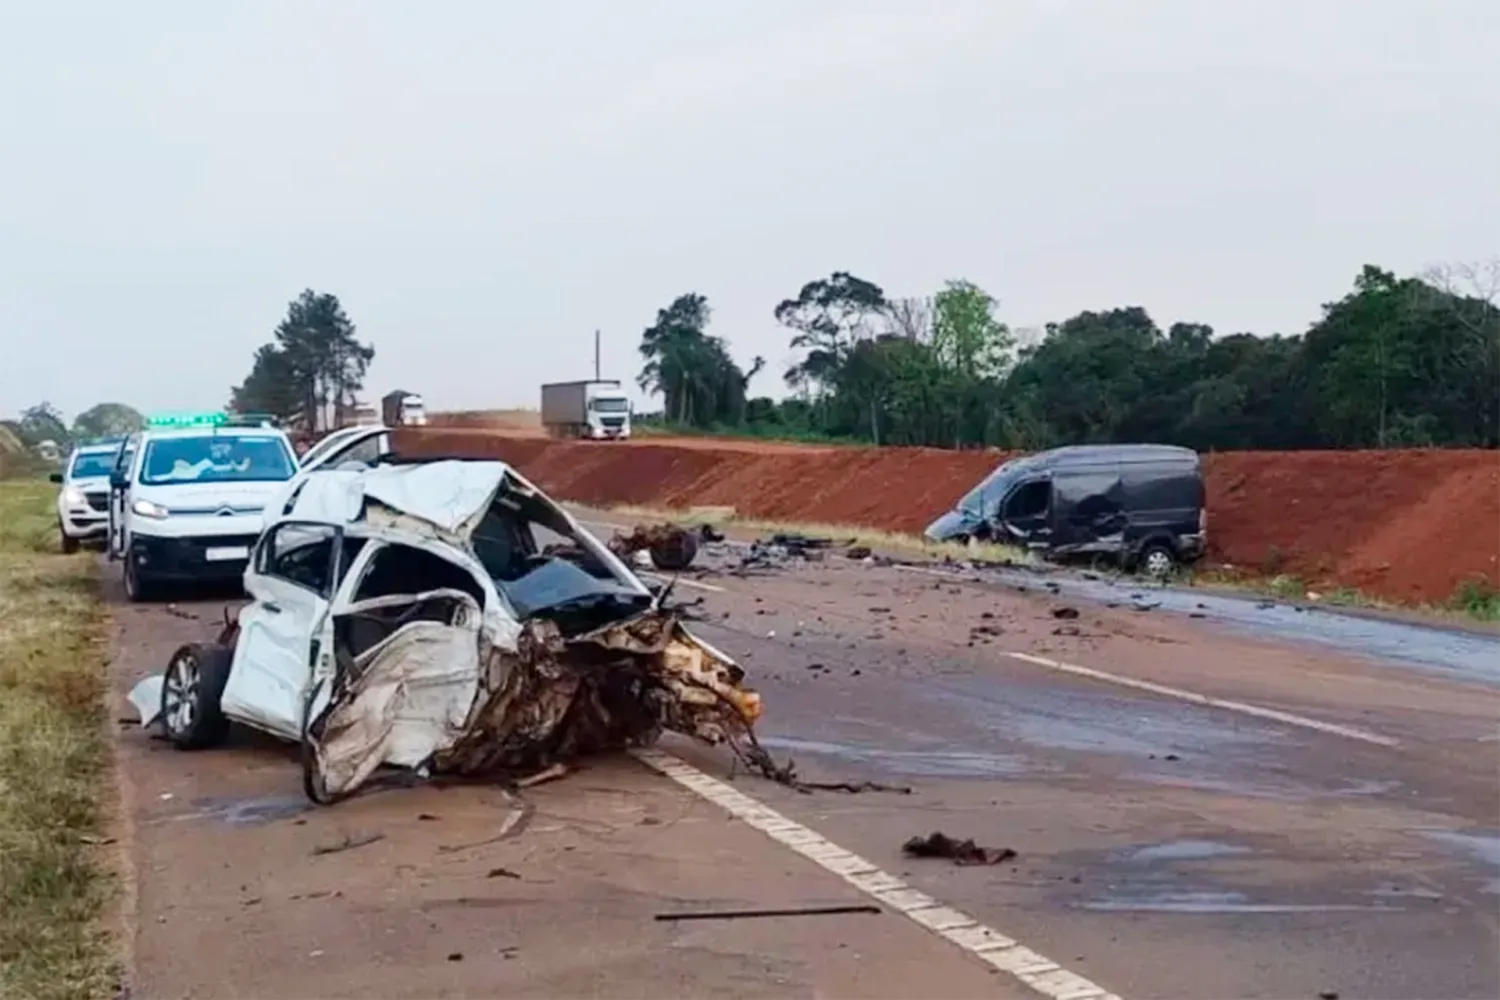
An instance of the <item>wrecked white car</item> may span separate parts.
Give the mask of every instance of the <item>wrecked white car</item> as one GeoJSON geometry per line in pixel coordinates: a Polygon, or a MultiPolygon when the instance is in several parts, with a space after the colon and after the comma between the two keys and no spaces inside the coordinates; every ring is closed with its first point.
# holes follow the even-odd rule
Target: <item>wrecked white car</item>
{"type": "Polygon", "coordinates": [[[188,645],[176,651],[163,674],[141,681],[129,695],[146,727],[159,722],[177,748],[195,750],[222,743],[232,721],[303,744],[304,785],[315,802],[331,802],[356,790],[382,767],[407,768],[422,774],[529,773],[587,752],[651,743],[665,728],[714,743],[748,737],[761,711],[760,697],[741,686],[744,672],[725,655],[692,635],[620,559],[531,484],[502,462],[448,460],[325,473],[308,479],[257,542],[243,579],[250,602],[214,643],[188,645]]]}

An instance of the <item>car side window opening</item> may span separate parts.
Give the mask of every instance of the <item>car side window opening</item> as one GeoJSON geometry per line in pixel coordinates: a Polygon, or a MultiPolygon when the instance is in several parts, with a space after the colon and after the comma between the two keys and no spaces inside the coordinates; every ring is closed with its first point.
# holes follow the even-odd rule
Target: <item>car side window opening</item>
{"type": "Polygon", "coordinates": [[[330,578],[333,546],[337,530],[327,525],[288,523],[277,526],[262,542],[257,554],[257,571],[264,575],[277,578],[305,588],[326,598],[332,594],[333,582],[330,578]]]}
{"type": "Polygon", "coordinates": [[[1043,479],[1024,483],[1011,493],[1005,502],[1003,515],[1006,520],[1015,520],[1034,517],[1045,514],[1050,507],[1052,488],[1050,481],[1043,479]]]}
{"type": "Polygon", "coordinates": [[[389,544],[375,553],[355,591],[353,601],[357,602],[379,597],[416,594],[439,589],[454,589],[468,594],[483,606],[485,592],[470,573],[461,567],[423,549],[399,544],[389,544]]]}

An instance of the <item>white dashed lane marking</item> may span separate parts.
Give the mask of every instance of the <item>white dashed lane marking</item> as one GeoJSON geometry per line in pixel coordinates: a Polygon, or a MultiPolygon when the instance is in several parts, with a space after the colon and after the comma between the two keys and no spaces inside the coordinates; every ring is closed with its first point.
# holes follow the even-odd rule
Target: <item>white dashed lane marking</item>
{"type": "Polygon", "coordinates": [[[1386,747],[1398,746],[1399,740],[1362,729],[1232,700],[1226,700],[1152,682],[1020,652],[1004,652],[1007,657],[1051,670],[1121,686],[1212,708],[1225,710],[1323,733],[1386,747]]]}
{"type": "Polygon", "coordinates": [[[860,856],[838,846],[820,834],[665,752],[640,748],[631,752],[637,759],[845,881],[872,898],[989,965],[1014,977],[1031,989],[1053,1000],[1121,1000],[1117,996],[966,914],[919,891],[860,856]]]}

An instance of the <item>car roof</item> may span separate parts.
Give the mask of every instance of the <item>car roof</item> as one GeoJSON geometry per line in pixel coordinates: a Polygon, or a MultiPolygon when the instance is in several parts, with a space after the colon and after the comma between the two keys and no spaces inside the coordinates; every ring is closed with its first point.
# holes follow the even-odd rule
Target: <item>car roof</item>
{"type": "Polygon", "coordinates": [[[1190,462],[1195,464],[1200,461],[1197,451],[1180,446],[1153,444],[1106,444],[1067,446],[1037,453],[1030,457],[1037,467],[1050,467],[1091,464],[1097,462],[1159,462],[1176,464],[1190,462]]]}
{"type": "Polygon", "coordinates": [[[287,435],[280,428],[261,426],[224,426],[218,427],[205,426],[201,427],[166,428],[149,428],[142,432],[140,440],[198,438],[211,437],[261,437],[286,439],[287,435]]]}
{"type": "Polygon", "coordinates": [[[74,447],[74,454],[114,453],[119,451],[124,443],[124,438],[113,442],[80,444],[74,447]]]}

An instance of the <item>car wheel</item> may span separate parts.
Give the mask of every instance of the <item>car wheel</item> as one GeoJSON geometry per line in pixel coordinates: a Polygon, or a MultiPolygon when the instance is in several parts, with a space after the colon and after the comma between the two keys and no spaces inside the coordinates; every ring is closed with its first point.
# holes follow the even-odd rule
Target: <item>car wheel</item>
{"type": "Polygon", "coordinates": [[[1137,561],[1138,570],[1144,575],[1153,579],[1162,579],[1170,575],[1177,567],[1176,554],[1168,544],[1159,541],[1148,543],[1142,550],[1137,561]]]}
{"type": "Polygon", "coordinates": [[[61,552],[65,554],[73,554],[79,551],[80,543],[78,539],[68,536],[59,524],[60,546],[61,552]]]}
{"type": "Polygon", "coordinates": [[[143,579],[138,567],[136,558],[131,554],[127,554],[124,558],[123,581],[127,599],[134,603],[146,602],[155,598],[157,589],[156,583],[148,578],[143,579]]]}
{"type": "Polygon", "coordinates": [[[165,672],[162,690],[161,717],[167,737],[179,750],[203,749],[221,744],[227,736],[229,723],[222,711],[221,701],[232,660],[232,650],[222,646],[195,643],[182,646],[173,654],[165,672]]]}
{"type": "Polygon", "coordinates": [[[333,682],[326,678],[318,681],[309,691],[304,702],[304,714],[300,747],[300,760],[302,767],[303,789],[307,798],[315,804],[323,806],[332,805],[350,796],[350,792],[330,793],[321,766],[318,747],[328,715],[332,708],[332,702],[326,706],[317,718],[312,717],[311,712],[323,687],[333,682]]]}

